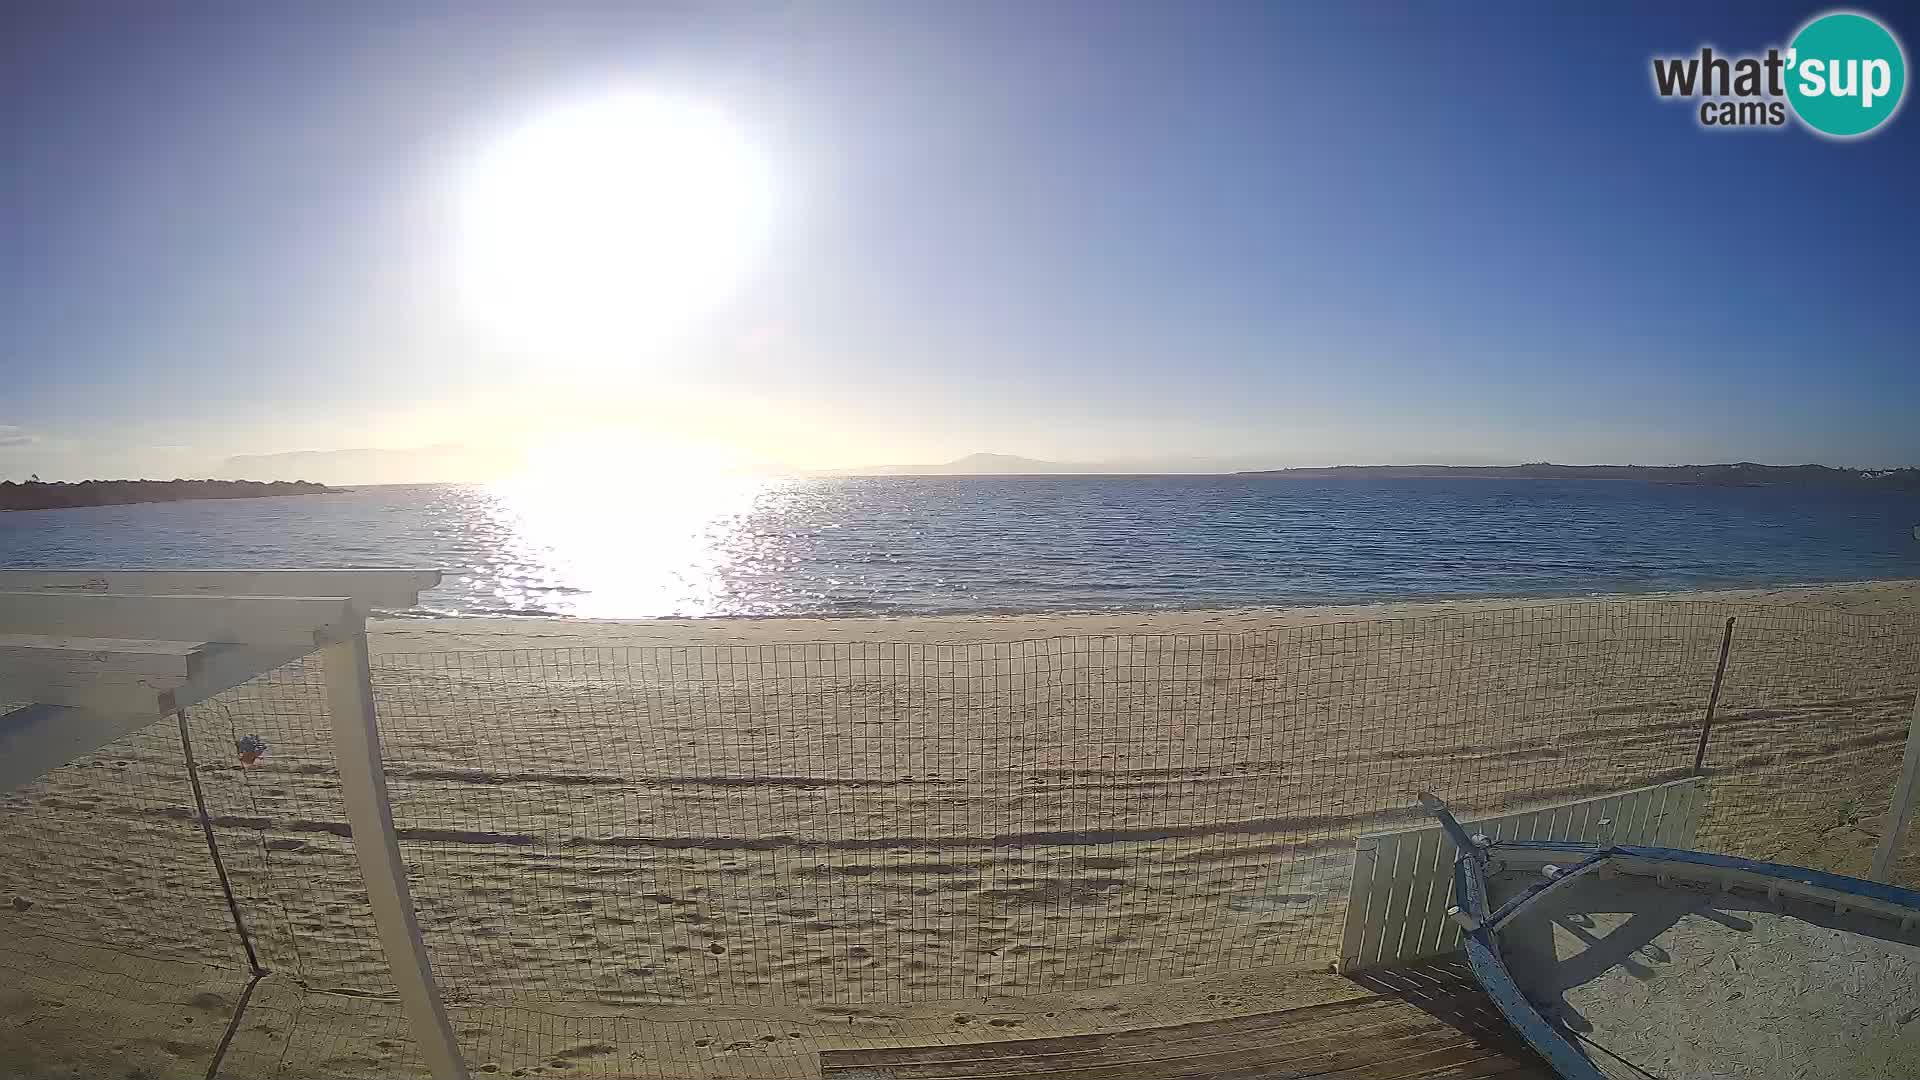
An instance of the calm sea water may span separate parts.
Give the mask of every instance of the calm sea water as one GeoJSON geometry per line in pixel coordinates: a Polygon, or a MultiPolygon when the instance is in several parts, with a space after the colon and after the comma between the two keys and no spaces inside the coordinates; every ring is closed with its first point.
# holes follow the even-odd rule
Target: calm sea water
{"type": "Polygon", "coordinates": [[[687,479],[568,485],[546,484],[376,486],[333,495],[0,513],[0,565],[32,567],[239,567],[397,565],[443,567],[448,577],[415,614],[557,614],[608,617],[1024,611],[1201,607],[1479,595],[1585,594],[1920,575],[1920,496],[1680,487],[1628,482],[1306,481],[1224,476],[1038,478],[687,479]]]}

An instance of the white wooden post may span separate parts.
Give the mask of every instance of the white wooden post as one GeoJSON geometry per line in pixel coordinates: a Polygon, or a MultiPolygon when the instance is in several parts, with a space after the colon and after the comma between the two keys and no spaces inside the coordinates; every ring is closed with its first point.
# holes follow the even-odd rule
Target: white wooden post
{"type": "Polygon", "coordinates": [[[436,1080],[468,1080],[469,1076],[436,985],[422,939],[394,827],[381,756],[377,722],[371,688],[367,641],[363,622],[342,640],[324,645],[322,652],[335,754],[355,850],[380,938],[405,1012],[423,1056],[436,1080]]]}
{"type": "Polygon", "coordinates": [[[1889,884],[1894,855],[1913,818],[1916,798],[1920,798],[1920,690],[1917,690],[1900,774],[1889,810],[1885,832],[1872,862],[1872,879],[1889,884]]]}

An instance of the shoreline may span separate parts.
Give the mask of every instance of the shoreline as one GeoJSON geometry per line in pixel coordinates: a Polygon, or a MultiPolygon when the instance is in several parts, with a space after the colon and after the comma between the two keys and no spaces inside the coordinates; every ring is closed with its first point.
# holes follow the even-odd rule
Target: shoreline
{"type": "Polygon", "coordinates": [[[634,619],[602,619],[567,616],[471,616],[374,618],[367,624],[374,653],[585,647],[799,644],[825,642],[1004,643],[1032,638],[1095,635],[1236,633],[1331,621],[1366,621],[1533,608],[1582,603],[1653,602],[1806,606],[1860,615],[1920,614],[1920,577],[1752,587],[1735,589],[1386,601],[1346,604],[933,615],[678,616],[634,619]]]}
{"type": "Polygon", "coordinates": [[[349,490],[303,481],[194,480],[180,479],[167,481],[141,480],[32,481],[0,484],[0,512],[35,512],[190,502],[246,500],[343,493],[349,490]]]}

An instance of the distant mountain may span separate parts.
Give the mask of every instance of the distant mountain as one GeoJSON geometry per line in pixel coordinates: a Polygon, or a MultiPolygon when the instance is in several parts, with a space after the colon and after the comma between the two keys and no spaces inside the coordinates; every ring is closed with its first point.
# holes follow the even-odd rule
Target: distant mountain
{"type": "Polygon", "coordinates": [[[1199,459],[1175,461],[1058,462],[997,453],[974,453],[952,461],[936,464],[875,466],[847,469],[826,470],[829,474],[862,476],[877,475],[1086,475],[1097,474],[1120,475],[1224,472],[1232,470],[1199,459]]]}
{"type": "Polygon", "coordinates": [[[1756,487],[1839,487],[1920,492],[1920,469],[1861,470],[1815,465],[1772,466],[1746,462],[1727,464],[1659,466],[1608,465],[1569,466],[1542,462],[1511,466],[1451,466],[1443,465],[1343,466],[1252,471],[1240,475],[1303,479],[1374,478],[1405,479],[1438,479],[1442,478],[1635,480],[1682,485],[1756,487]]]}
{"type": "Polygon", "coordinates": [[[298,477],[336,484],[393,484],[485,481],[509,470],[517,462],[508,452],[452,444],[406,449],[351,449],[231,456],[218,469],[221,476],[264,481],[298,477]]]}
{"type": "Polygon", "coordinates": [[[74,483],[36,481],[17,484],[10,481],[0,482],[0,511],[46,509],[212,499],[238,499],[326,493],[335,490],[320,484],[296,481],[266,482],[176,479],[169,481],[133,480],[91,480],[74,483]]]}
{"type": "Polygon", "coordinates": [[[887,465],[825,470],[834,475],[868,476],[883,475],[927,476],[934,475],[1030,475],[1067,474],[1110,471],[1103,466],[1054,462],[1003,454],[976,453],[951,461],[937,464],[887,465]]]}

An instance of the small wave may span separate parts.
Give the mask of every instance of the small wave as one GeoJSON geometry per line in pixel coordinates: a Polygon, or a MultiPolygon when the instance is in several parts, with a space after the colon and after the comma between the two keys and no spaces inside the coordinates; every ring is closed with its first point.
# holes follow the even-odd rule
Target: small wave
{"type": "Polygon", "coordinates": [[[390,619],[413,619],[424,620],[481,617],[539,617],[558,618],[571,617],[569,613],[534,607],[523,608],[478,606],[464,609],[448,609],[417,607],[401,611],[370,609],[369,616],[373,618],[390,619]]]}

